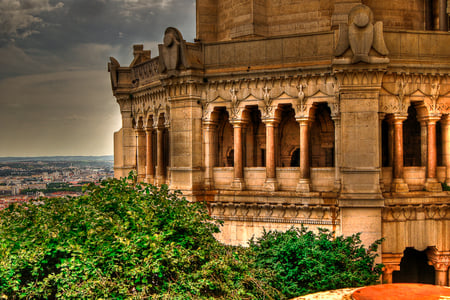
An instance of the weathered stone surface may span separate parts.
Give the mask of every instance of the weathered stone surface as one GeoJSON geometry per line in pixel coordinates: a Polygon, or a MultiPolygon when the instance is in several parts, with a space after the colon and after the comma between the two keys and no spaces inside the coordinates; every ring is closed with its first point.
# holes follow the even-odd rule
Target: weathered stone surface
{"type": "MultiPolygon", "coordinates": [[[[319,0],[265,1],[198,0],[197,5],[197,42],[185,42],[177,29],[169,28],[165,33],[158,57],[153,57],[140,45],[134,45],[134,61],[126,68],[112,58],[109,65],[113,93],[121,109],[123,126],[115,135],[115,177],[126,176],[130,170],[137,170],[139,179],[181,190],[189,200],[207,202],[212,216],[226,221],[217,239],[230,244],[244,244],[251,236],[261,234],[263,230],[284,230],[292,226],[324,227],[346,235],[361,232],[365,246],[384,236],[380,260],[387,263],[385,278],[392,281],[394,271],[399,270],[404,249],[411,247],[421,251],[435,247],[433,258],[450,257],[450,193],[441,189],[441,183],[450,182],[450,33],[424,29],[439,29],[439,10],[430,2],[420,1],[319,0]]],[[[448,284],[448,276],[440,263],[436,274],[439,284],[448,284]]]]}

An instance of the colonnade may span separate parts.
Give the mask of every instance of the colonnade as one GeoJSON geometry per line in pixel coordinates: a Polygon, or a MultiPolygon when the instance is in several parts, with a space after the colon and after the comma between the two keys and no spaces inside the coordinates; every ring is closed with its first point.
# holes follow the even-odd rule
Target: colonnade
{"type": "Polygon", "coordinates": [[[167,167],[165,163],[165,157],[168,151],[167,146],[164,140],[164,132],[167,128],[162,125],[158,124],[153,126],[140,127],[136,128],[137,143],[136,146],[137,160],[136,158],[137,168],[138,180],[160,185],[166,183],[167,178],[167,167]],[[154,155],[156,150],[156,160],[155,162],[154,155]],[[154,138],[156,134],[156,139],[154,138]]]}
{"type": "MultiPolygon", "coordinates": [[[[277,163],[276,154],[276,142],[277,132],[280,122],[279,118],[271,117],[273,118],[263,118],[262,121],[265,125],[266,147],[265,145],[266,153],[265,157],[266,179],[263,189],[269,191],[277,191],[278,185],[276,171],[277,163]]],[[[309,139],[311,124],[313,119],[309,117],[300,117],[295,119],[299,124],[300,165],[299,170],[299,180],[297,186],[297,192],[311,192],[310,171],[310,147],[309,139]]],[[[248,121],[244,119],[234,119],[230,121],[233,127],[233,137],[234,163],[233,180],[231,185],[231,189],[240,190],[245,190],[244,171],[244,159],[243,135],[244,129],[248,121]]],[[[213,188],[213,170],[217,154],[217,150],[214,137],[217,133],[217,121],[209,119],[203,121],[203,132],[205,148],[205,184],[208,189],[213,188]]]]}
{"type": "MultiPolygon", "coordinates": [[[[437,179],[437,147],[436,124],[439,120],[442,128],[442,151],[443,163],[447,170],[446,179],[448,181],[448,171],[450,168],[450,141],[449,137],[450,131],[449,115],[445,115],[441,120],[441,116],[427,116],[420,119],[421,129],[421,145],[425,147],[422,148],[422,161],[426,167],[426,176],[425,189],[428,191],[440,191],[443,189],[437,179]]],[[[387,119],[389,126],[388,143],[391,145],[387,148],[391,149],[389,154],[393,169],[393,178],[391,191],[396,192],[408,192],[408,186],[405,182],[404,177],[404,161],[403,122],[407,119],[407,115],[403,114],[392,114],[387,119]]]]}

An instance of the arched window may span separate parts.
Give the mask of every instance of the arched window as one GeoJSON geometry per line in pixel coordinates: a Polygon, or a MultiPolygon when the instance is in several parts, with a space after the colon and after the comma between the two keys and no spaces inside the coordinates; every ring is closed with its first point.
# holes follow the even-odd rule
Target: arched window
{"type": "Polygon", "coordinates": [[[310,133],[310,139],[311,149],[310,153],[311,157],[311,167],[334,167],[335,130],[334,123],[331,117],[331,112],[326,103],[320,103],[316,105],[314,122],[312,123],[310,133]]]}
{"type": "Polygon", "coordinates": [[[403,123],[403,140],[404,162],[404,166],[421,166],[421,129],[420,124],[417,119],[417,111],[412,104],[408,109],[408,115],[407,119],[403,123]]]}

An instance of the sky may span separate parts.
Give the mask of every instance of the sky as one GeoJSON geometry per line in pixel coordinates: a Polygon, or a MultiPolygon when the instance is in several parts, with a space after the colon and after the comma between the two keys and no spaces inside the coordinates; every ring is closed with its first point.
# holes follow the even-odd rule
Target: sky
{"type": "Polygon", "coordinates": [[[113,133],[121,128],[121,119],[119,107],[112,94],[107,66],[110,56],[115,57],[122,66],[128,66],[132,60],[132,44],[144,44],[144,50],[151,49],[152,57],[158,56],[157,45],[162,43],[164,31],[168,26],[178,28],[186,41],[193,41],[195,34],[195,0],[0,0],[0,157],[9,156],[102,155],[113,155],[113,133]]]}

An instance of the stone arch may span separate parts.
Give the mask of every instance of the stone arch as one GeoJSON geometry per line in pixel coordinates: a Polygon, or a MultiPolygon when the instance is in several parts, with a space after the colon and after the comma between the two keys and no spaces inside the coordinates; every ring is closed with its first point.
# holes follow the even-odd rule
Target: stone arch
{"type": "Polygon", "coordinates": [[[393,283],[414,283],[435,284],[435,272],[434,267],[429,265],[427,256],[426,251],[419,251],[411,247],[409,247],[404,250],[402,258],[400,264],[400,271],[394,271],[392,279],[393,283]]]}
{"type": "Polygon", "coordinates": [[[229,114],[225,107],[216,107],[214,109],[215,119],[217,119],[217,133],[215,143],[217,146],[217,153],[216,160],[214,164],[215,166],[224,167],[231,167],[230,163],[228,159],[231,149],[232,151],[234,146],[233,142],[234,138],[234,134],[233,127],[229,121],[229,114]]]}
{"type": "Polygon", "coordinates": [[[247,167],[260,167],[264,165],[264,159],[263,159],[265,148],[265,127],[262,121],[261,117],[261,113],[257,106],[245,106],[247,120],[245,128],[245,143],[244,141],[245,165],[247,167]]]}
{"type": "Polygon", "coordinates": [[[311,149],[310,153],[311,167],[334,167],[335,137],[335,129],[334,122],[331,117],[331,110],[326,101],[325,102],[314,103],[314,117],[310,131],[310,145],[311,149]]]}
{"type": "Polygon", "coordinates": [[[290,167],[291,163],[292,155],[295,150],[300,147],[299,130],[299,125],[295,118],[295,112],[291,105],[281,105],[279,106],[281,118],[279,126],[279,148],[277,153],[279,153],[278,158],[278,166],[283,167],[290,167]]]}
{"type": "Polygon", "coordinates": [[[421,144],[422,146],[421,137],[421,126],[418,120],[418,113],[416,108],[414,105],[410,105],[408,109],[408,115],[407,119],[403,123],[403,132],[404,166],[419,166],[423,165],[421,144]]]}

